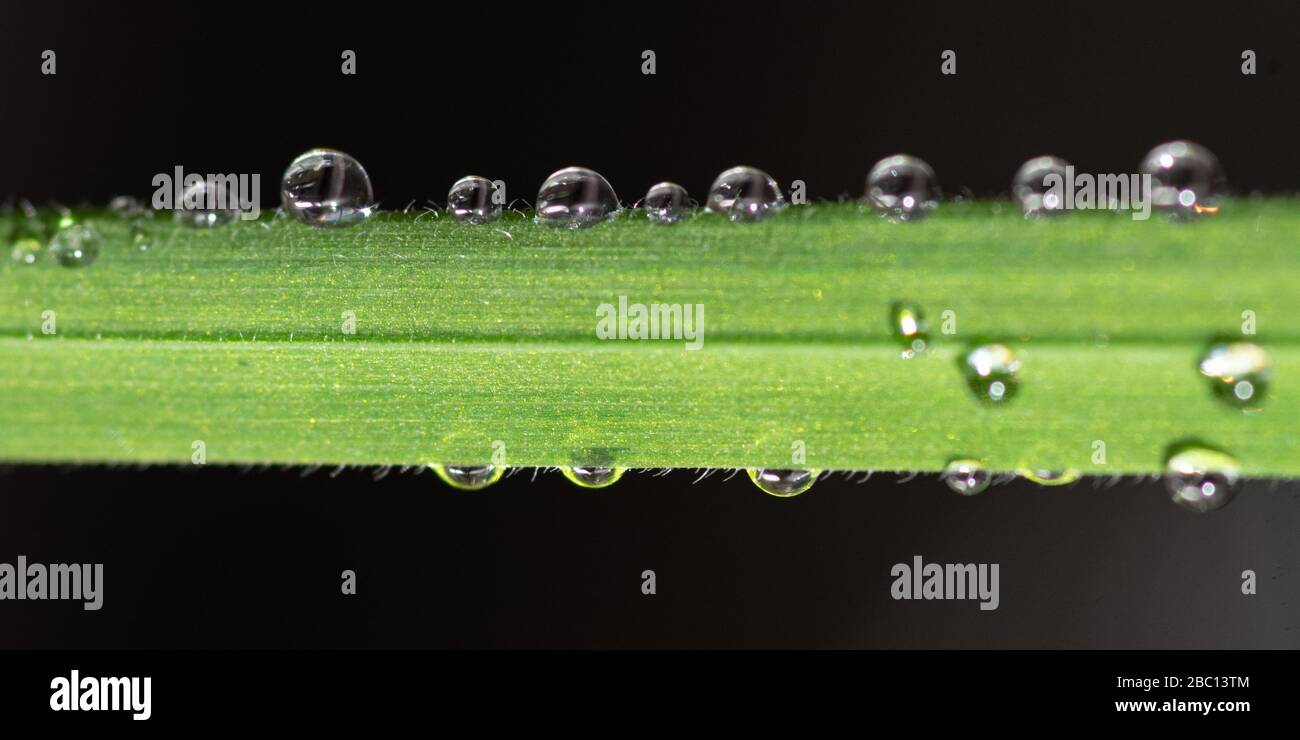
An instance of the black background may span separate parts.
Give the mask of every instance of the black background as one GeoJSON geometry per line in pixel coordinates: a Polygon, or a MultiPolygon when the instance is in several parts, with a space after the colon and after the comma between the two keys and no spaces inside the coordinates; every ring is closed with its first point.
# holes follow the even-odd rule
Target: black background
{"type": "MultiPolygon", "coordinates": [[[[805,179],[814,198],[857,197],[871,162],[900,150],[931,161],[948,193],[1001,194],[1022,159],[1050,151],[1089,171],[1130,172],[1151,145],[1180,136],[1216,151],[1237,191],[1295,191],[1300,158],[1296,138],[1297,5],[1009,7],[984,3],[964,10],[914,3],[827,5],[802,3],[693,6],[662,3],[507,5],[110,4],[80,7],[11,2],[0,11],[1,193],[72,203],[151,193],[151,177],[181,164],[189,171],[262,173],[264,205],[273,205],[277,176],[295,154],[320,144],[346,150],[364,162],[386,207],[442,197],[452,180],[471,172],[506,180],[512,197],[529,199],[546,173],[580,163],[605,173],[626,202],[660,179],[677,179],[698,196],[717,172],[740,161],[761,166],[781,180],[805,179]],[[39,75],[40,50],[58,51],[58,76],[39,75]],[[358,76],[339,75],[341,49],[358,51],[358,76]],[[1242,48],[1259,53],[1259,75],[1240,75],[1242,48]],[[958,52],[958,76],[939,75],[939,53],[958,52]],[[657,51],[658,75],[640,75],[642,49],[657,51]]],[[[925,478],[899,485],[885,475],[858,486],[834,478],[795,500],[766,498],[742,478],[691,485],[695,473],[633,477],[600,493],[575,490],[557,476],[514,477],[481,494],[452,493],[429,475],[272,471],[15,467],[0,473],[0,559],[106,563],[106,608],[95,614],[70,603],[6,604],[0,610],[0,647],[1156,647],[1298,647],[1300,490],[1261,482],[1225,511],[1201,517],[1176,509],[1155,482],[1047,490],[1016,482],[967,501],[925,478]],[[916,554],[938,562],[998,562],[1002,569],[1002,607],[985,614],[972,602],[892,602],[888,568],[916,554]],[[1250,567],[1259,575],[1259,595],[1240,595],[1240,572],[1250,567]],[[659,594],[642,596],[639,574],[648,567],[659,573],[659,594]],[[339,594],[339,571],[358,571],[359,595],[339,594]]]]}

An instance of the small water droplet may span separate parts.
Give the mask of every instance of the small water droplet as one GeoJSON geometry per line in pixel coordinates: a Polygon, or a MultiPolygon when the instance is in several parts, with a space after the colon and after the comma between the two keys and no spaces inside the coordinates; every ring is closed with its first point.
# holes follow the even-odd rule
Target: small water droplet
{"type": "Polygon", "coordinates": [[[123,218],[132,218],[142,216],[151,210],[144,202],[133,196],[124,195],[112,198],[109,202],[108,207],[110,211],[123,218]]]}
{"type": "Polygon", "coordinates": [[[894,303],[891,307],[890,316],[891,328],[895,336],[903,346],[901,356],[905,359],[909,359],[926,350],[929,340],[928,325],[921,310],[917,305],[902,301],[894,303]]]}
{"type": "Polygon", "coordinates": [[[894,221],[918,221],[923,219],[938,206],[939,191],[934,171],[924,160],[908,155],[900,154],[884,158],[873,166],[868,174],[866,186],[866,199],[879,214],[894,221]]]}
{"type": "Polygon", "coordinates": [[[460,223],[475,225],[491,223],[499,219],[502,213],[502,204],[494,202],[493,198],[495,190],[492,181],[480,176],[466,176],[456,181],[449,190],[447,201],[447,211],[460,223]]]}
{"type": "Polygon", "coordinates": [[[941,477],[950,489],[959,494],[969,496],[978,494],[987,489],[992,478],[991,473],[976,460],[963,458],[950,461],[941,477]]]}
{"type": "Polygon", "coordinates": [[[1263,400],[1272,374],[1271,361],[1267,352],[1257,345],[1249,342],[1227,342],[1213,345],[1202,358],[1199,364],[1200,373],[1211,379],[1211,387],[1216,396],[1230,405],[1249,411],[1258,409],[1263,400]]]}
{"type": "Polygon", "coordinates": [[[792,497],[803,493],[810,489],[820,474],[820,470],[792,470],[748,469],[748,474],[752,482],[761,490],[771,495],[779,497],[792,497]]]}
{"type": "Polygon", "coordinates": [[[130,225],[130,237],[132,245],[139,251],[147,251],[151,245],[151,240],[148,227],[143,219],[134,219],[130,225]]]}
{"type": "Polygon", "coordinates": [[[1231,502],[1240,490],[1240,466],[1233,457],[1222,451],[1199,445],[1189,444],[1174,448],[1166,461],[1167,483],[1172,500],[1182,508],[1201,513],[1219,509],[1231,502]]]}
{"type": "Polygon", "coordinates": [[[365,220],[376,211],[371,180],[359,161],[347,154],[333,149],[319,148],[307,152],[294,159],[283,174],[281,182],[281,201],[283,208],[304,224],[317,227],[352,226],[365,220]]]}
{"type": "Polygon", "coordinates": [[[545,180],[539,189],[535,203],[536,223],[571,229],[588,227],[613,218],[620,210],[620,204],[616,193],[608,181],[598,173],[585,167],[567,167],[552,174],[545,180]]]}
{"type": "Polygon", "coordinates": [[[709,189],[706,205],[708,211],[725,215],[730,221],[759,221],[785,207],[785,200],[776,181],[764,171],[748,166],[738,166],[729,169],[718,175],[709,189]]]}
{"type": "Polygon", "coordinates": [[[1059,157],[1045,155],[1028,160],[1019,169],[1013,179],[1012,192],[1024,215],[1031,218],[1043,215],[1058,215],[1064,213],[1063,188],[1070,186],[1066,181],[1066,169],[1070,164],[1059,157]],[[1060,185],[1054,189],[1043,183],[1051,174],[1060,178],[1060,185]]]}
{"type": "Polygon", "coordinates": [[[44,250],[47,232],[46,225],[30,202],[24,200],[20,204],[20,213],[16,218],[11,239],[11,258],[22,264],[33,264],[37,262],[44,250]]]}
{"type": "Polygon", "coordinates": [[[568,480],[583,488],[596,489],[604,488],[614,484],[623,476],[625,469],[620,467],[592,466],[575,466],[571,467],[562,467],[561,472],[568,480]]]}
{"type": "Polygon", "coordinates": [[[88,226],[74,222],[59,230],[49,244],[50,255],[62,265],[68,267],[79,267],[91,264],[100,254],[101,240],[98,234],[88,226]]]}
{"type": "Polygon", "coordinates": [[[497,482],[505,472],[505,468],[491,465],[473,465],[469,466],[459,465],[430,465],[435,473],[447,484],[459,490],[470,491],[481,490],[497,482]]]}
{"type": "Polygon", "coordinates": [[[1225,177],[1219,162],[1212,152],[1196,143],[1181,140],[1161,144],[1150,151],[1141,163],[1140,173],[1152,175],[1152,207],[1169,211],[1175,218],[1188,219],[1207,213],[1217,213],[1215,202],[1225,186],[1225,177]]]}
{"type": "Polygon", "coordinates": [[[643,201],[642,206],[647,218],[653,223],[661,225],[669,225],[676,224],[688,215],[693,205],[685,188],[673,182],[660,182],[649,189],[643,201]]]}
{"type": "Polygon", "coordinates": [[[1024,468],[1016,471],[1021,477],[1042,486],[1052,487],[1068,485],[1077,481],[1082,477],[1082,471],[1071,468],[1060,470],[1032,469],[1024,468]]]}
{"type": "Polygon", "coordinates": [[[977,397],[983,400],[996,403],[1004,401],[1013,396],[1019,386],[1017,376],[1021,366],[1021,362],[1010,348],[1002,344],[993,343],[975,347],[963,358],[969,384],[977,397]]]}
{"type": "Polygon", "coordinates": [[[226,195],[220,196],[214,188],[210,188],[207,180],[197,180],[183,190],[181,203],[177,203],[172,215],[175,221],[189,227],[200,228],[213,228],[226,225],[236,220],[239,216],[237,193],[233,189],[234,183],[230,183],[226,195]]]}

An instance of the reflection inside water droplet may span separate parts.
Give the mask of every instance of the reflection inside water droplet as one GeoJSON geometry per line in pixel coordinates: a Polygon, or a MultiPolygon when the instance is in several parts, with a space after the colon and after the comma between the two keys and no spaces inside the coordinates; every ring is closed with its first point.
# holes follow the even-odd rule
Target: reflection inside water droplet
{"type": "Polygon", "coordinates": [[[1211,387],[1216,397],[1230,405],[1247,411],[1258,410],[1262,402],[1272,375],[1271,361],[1267,352],[1257,345],[1249,342],[1227,342],[1213,345],[1202,358],[1199,364],[1200,373],[1211,379],[1211,387]]]}
{"type": "Polygon", "coordinates": [[[1240,490],[1240,466],[1234,458],[1222,451],[1199,445],[1184,445],[1172,451],[1166,463],[1167,483],[1172,500],[1181,507],[1196,512],[1206,512],[1219,509],[1231,502],[1240,490]]]}
{"type": "Polygon", "coordinates": [[[1214,203],[1225,187],[1225,176],[1217,158],[1206,148],[1190,141],[1172,141],[1157,146],[1148,153],[1140,165],[1140,173],[1152,175],[1152,207],[1166,210],[1177,218],[1186,219],[1218,211],[1214,203]]]}
{"type": "Polygon", "coordinates": [[[979,494],[988,488],[992,477],[991,472],[984,468],[976,459],[962,458],[950,461],[941,477],[948,487],[956,493],[967,496],[979,494]]]}
{"type": "Polygon", "coordinates": [[[1012,187],[1013,196],[1019,204],[1025,217],[1034,217],[1042,215],[1055,215],[1064,213],[1064,188],[1069,186],[1065,179],[1068,162],[1053,156],[1040,156],[1026,161],[1015,174],[1012,187]],[[1053,188],[1044,182],[1050,175],[1060,178],[1053,188]]]}
{"type": "Polygon", "coordinates": [[[969,352],[964,359],[964,367],[968,381],[973,391],[980,400],[995,403],[1000,403],[1012,397],[1018,389],[1018,373],[1022,364],[1010,348],[1003,344],[991,343],[976,347],[969,352]]]}
{"type": "Polygon", "coordinates": [[[449,466],[437,465],[431,465],[434,472],[447,484],[459,490],[470,491],[481,490],[497,482],[505,472],[505,468],[491,465],[479,465],[473,466],[453,465],[449,466]]]}
{"type": "Polygon", "coordinates": [[[866,188],[866,200],[879,214],[894,221],[902,222],[922,220],[938,206],[939,192],[934,171],[925,161],[910,155],[900,154],[884,158],[875,164],[868,174],[866,188]]]}
{"type": "Polygon", "coordinates": [[[608,181],[598,173],[585,167],[567,167],[552,174],[543,183],[538,192],[535,205],[535,223],[571,229],[585,228],[609,220],[616,216],[620,209],[617,195],[608,181]]]}
{"type": "Polygon", "coordinates": [[[893,304],[890,311],[890,321],[891,329],[895,337],[903,346],[901,356],[905,359],[909,359],[926,350],[929,340],[928,325],[921,310],[917,305],[900,301],[893,304]]]}
{"type": "Polygon", "coordinates": [[[771,495],[779,497],[792,497],[803,493],[810,489],[820,474],[820,470],[793,470],[749,469],[748,474],[752,482],[761,490],[771,495]]]}
{"type": "Polygon", "coordinates": [[[709,190],[705,206],[708,211],[721,214],[733,221],[759,221],[781,210],[787,204],[775,180],[764,171],[748,166],[737,166],[722,172],[714,181],[709,190]]]}
{"type": "Polygon", "coordinates": [[[448,191],[447,210],[458,222],[475,225],[491,223],[500,218],[503,206],[494,199],[495,189],[492,181],[480,176],[466,176],[455,182],[448,191]]]}
{"type": "Polygon", "coordinates": [[[607,487],[617,482],[623,475],[626,469],[619,467],[591,466],[575,466],[571,467],[562,467],[561,472],[570,481],[581,487],[595,489],[607,487]]]}
{"type": "Polygon", "coordinates": [[[642,206],[647,218],[653,223],[661,225],[669,225],[676,224],[688,215],[693,205],[685,188],[673,182],[660,182],[649,189],[643,201],[642,206]]]}
{"type": "Polygon", "coordinates": [[[280,189],[282,207],[301,222],[316,227],[333,227],[354,225],[363,221],[376,211],[371,180],[359,161],[347,154],[336,150],[322,148],[309,151],[296,158],[288,167],[282,177],[280,189]]]}

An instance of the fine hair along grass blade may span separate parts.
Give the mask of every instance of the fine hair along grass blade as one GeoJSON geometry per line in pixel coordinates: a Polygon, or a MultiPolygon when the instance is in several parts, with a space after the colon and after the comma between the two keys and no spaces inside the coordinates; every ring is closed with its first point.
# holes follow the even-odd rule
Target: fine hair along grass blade
{"type": "Polygon", "coordinates": [[[953,458],[976,458],[995,471],[1072,468],[1095,474],[1158,474],[1170,445],[1192,438],[1233,453],[1247,476],[1300,477],[1300,400],[1295,379],[1300,376],[1300,202],[1278,198],[1229,201],[1217,216],[1180,224],[1100,211],[1025,222],[1014,207],[985,201],[946,204],[924,223],[889,224],[850,204],[794,207],[761,223],[737,224],[705,213],[665,228],[634,214],[584,230],[551,229],[513,213],[490,225],[468,226],[431,214],[381,213],[349,229],[312,229],[285,217],[194,230],[160,217],[148,223],[148,250],[133,243],[129,222],[109,212],[81,217],[103,240],[95,263],[70,269],[44,258],[31,265],[5,259],[0,272],[0,460],[189,462],[199,441],[209,463],[390,464],[471,463],[502,459],[511,466],[742,467],[939,471],[953,458]],[[1274,378],[1259,411],[1246,414],[1216,398],[1196,364],[1213,339],[1228,336],[1256,342],[1271,356],[1274,378]],[[698,350],[683,339],[603,340],[596,335],[600,307],[628,304],[704,307],[698,350]],[[984,340],[1007,344],[1022,363],[1018,393],[999,405],[978,402],[958,367],[961,356],[984,340]],[[928,349],[904,360],[888,319],[899,300],[919,307],[931,323],[928,349]]]}

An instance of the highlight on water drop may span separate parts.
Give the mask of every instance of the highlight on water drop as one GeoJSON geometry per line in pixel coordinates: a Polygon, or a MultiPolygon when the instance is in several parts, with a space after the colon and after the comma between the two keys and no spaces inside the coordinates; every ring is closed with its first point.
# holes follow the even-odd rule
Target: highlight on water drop
{"type": "Polygon", "coordinates": [[[470,175],[459,179],[450,188],[447,198],[447,210],[457,222],[473,225],[480,225],[495,222],[501,217],[503,206],[495,197],[495,187],[492,181],[482,176],[470,175]]]}
{"type": "Polygon", "coordinates": [[[816,469],[802,470],[790,469],[748,469],[747,473],[752,482],[762,491],[776,497],[793,497],[810,490],[822,471],[816,469]]]}
{"type": "Polygon", "coordinates": [[[308,151],[294,159],[286,169],[281,179],[280,190],[282,207],[299,221],[312,227],[339,227],[355,225],[364,221],[376,211],[372,183],[365,169],[354,157],[335,149],[319,148],[308,151]]]}
{"type": "Polygon", "coordinates": [[[1215,343],[1203,356],[1198,365],[1200,373],[1210,379],[1212,392],[1217,398],[1231,406],[1247,411],[1254,411],[1260,408],[1272,376],[1271,360],[1267,352],[1256,344],[1242,341],[1215,343]]]}
{"type": "Polygon", "coordinates": [[[978,460],[971,458],[957,458],[949,462],[940,477],[949,488],[960,495],[969,496],[977,495],[987,489],[992,479],[992,474],[978,460]]]}
{"type": "Polygon", "coordinates": [[[1221,509],[1236,498],[1241,486],[1240,464],[1227,452],[1195,442],[1185,442],[1171,447],[1166,458],[1166,481],[1172,500],[1182,508],[1200,513],[1221,509]]]}
{"type": "Polygon", "coordinates": [[[500,480],[505,471],[505,467],[490,465],[435,465],[430,466],[441,480],[453,488],[464,491],[476,491],[484,489],[500,480]]]}
{"type": "Polygon", "coordinates": [[[574,466],[570,467],[562,467],[561,472],[571,482],[581,487],[589,489],[601,489],[612,485],[620,480],[625,472],[625,468],[605,466],[574,466]]]}
{"type": "Polygon", "coordinates": [[[1010,348],[1003,344],[991,343],[974,347],[963,359],[963,368],[970,386],[978,399],[991,403],[1001,403],[1011,398],[1018,389],[1018,376],[1021,366],[1021,361],[1010,348]]]}
{"type": "Polygon", "coordinates": [[[891,305],[889,317],[891,331],[902,346],[901,358],[910,359],[926,350],[929,342],[928,324],[919,306],[905,301],[898,301],[891,305]]]}
{"type": "Polygon", "coordinates": [[[572,166],[554,172],[544,181],[539,189],[535,204],[535,223],[569,229],[586,228],[614,218],[620,212],[621,208],[617,195],[610,184],[602,175],[588,168],[572,166]]]}
{"type": "Polygon", "coordinates": [[[760,221],[782,210],[786,205],[785,199],[776,181],[764,171],[750,166],[736,166],[724,171],[717,176],[709,189],[706,201],[706,210],[723,215],[733,222],[753,222],[760,221]]]}
{"type": "Polygon", "coordinates": [[[865,198],[867,202],[880,215],[894,222],[922,221],[939,206],[939,189],[934,171],[926,161],[910,155],[898,154],[881,159],[871,168],[867,177],[865,198]]]}

